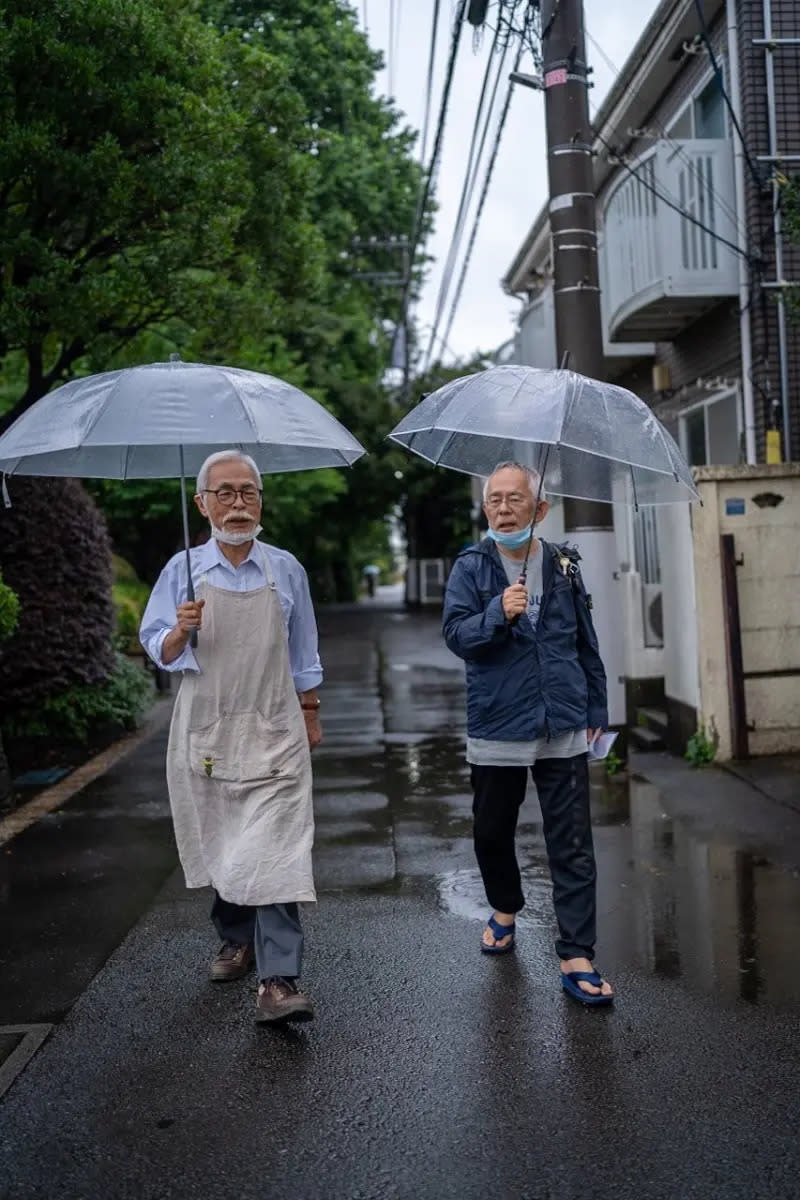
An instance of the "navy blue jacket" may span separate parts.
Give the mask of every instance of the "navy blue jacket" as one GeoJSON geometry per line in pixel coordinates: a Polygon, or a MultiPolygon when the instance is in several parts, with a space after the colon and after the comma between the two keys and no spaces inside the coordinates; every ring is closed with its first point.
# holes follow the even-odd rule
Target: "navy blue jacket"
{"type": "Polygon", "coordinates": [[[509,583],[495,543],[487,539],[462,551],[454,563],[445,592],[443,626],[447,646],[466,663],[468,734],[478,738],[515,741],[558,735],[574,729],[608,727],[606,678],[592,621],[588,598],[579,573],[564,575],[559,565],[560,549],[541,539],[539,552],[543,554],[543,594],[536,632],[525,614],[512,625],[505,619],[501,595],[509,583]]]}

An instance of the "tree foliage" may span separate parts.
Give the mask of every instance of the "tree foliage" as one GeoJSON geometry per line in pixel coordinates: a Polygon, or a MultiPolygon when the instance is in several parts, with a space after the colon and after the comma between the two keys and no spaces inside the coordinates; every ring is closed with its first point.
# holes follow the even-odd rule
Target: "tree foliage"
{"type": "Polygon", "coordinates": [[[319,246],[306,217],[304,157],[295,144],[300,112],[279,61],[251,50],[238,39],[222,40],[179,0],[8,0],[0,17],[0,117],[4,131],[0,160],[0,244],[4,268],[0,281],[0,359],[16,352],[23,357],[27,381],[10,416],[17,414],[72,371],[102,369],[141,332],[173,322],[185,328],[276,330],[276,317],[298,292],[315,286],[319,246]]]}

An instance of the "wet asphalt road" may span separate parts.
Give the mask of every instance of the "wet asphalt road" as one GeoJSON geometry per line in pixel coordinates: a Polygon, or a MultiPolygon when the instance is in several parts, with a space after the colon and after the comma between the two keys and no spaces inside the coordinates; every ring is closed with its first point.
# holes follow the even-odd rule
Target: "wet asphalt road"
{"type": "Polygon", "coordinates": [[[309,914],[306,984],[317,999],[318,1020],[296,1032],[267,1031],[252,1024],[254,981],[215,988],[206,981],[206,961],[215,948],[205,893],[186,892],[174,867],[163,781],[163,735],[6,847],[0,878],[0,1022],[53,1021],[56,1030],[0,1102],[0,1196],[91,1198],[343,1198],[481,1197],[572,1200],[590,1194],[658,1198],[800,1196],[798,1032],[800,1028],[800,816],[758,796],[740,781],[653,757],[629,786],[597,778],[593,799],[600,884],[600,963],[619,990],[614,1011],[586,1012],[559,994],[545,854],[534,793],[524,809],[519,843],[528,899],[515,956],[488,960],[477,952],[485,906],[471,852],[468,774],[463,763],[462,666],[442,647],[436,619],[375,606],[323,614],[325,744],[315,757],[318,907],[309,914]]]}

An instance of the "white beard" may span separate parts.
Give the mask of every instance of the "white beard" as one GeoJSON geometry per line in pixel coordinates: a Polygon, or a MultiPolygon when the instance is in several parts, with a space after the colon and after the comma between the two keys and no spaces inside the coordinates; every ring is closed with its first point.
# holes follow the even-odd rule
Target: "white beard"
{"type": "Polygon", "coordinates": [[[225,544],[234,546],[243,544],[255,539],[262,530],[262,526],[257,524],[247,531],[243,531],[235,532],[231,530],[220,529],[212,524],[210,526],[212,535],[216,540],[225,544]]]}

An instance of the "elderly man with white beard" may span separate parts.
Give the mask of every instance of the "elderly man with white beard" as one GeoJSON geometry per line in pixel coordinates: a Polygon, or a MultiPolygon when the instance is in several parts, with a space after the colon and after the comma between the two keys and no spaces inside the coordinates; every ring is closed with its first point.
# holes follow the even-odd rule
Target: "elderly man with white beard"
{"type": "Polygon", "coordinates": [[[304,568],[291,553],[259,541],[263,481],[253,459],[233,449],[210,455],[199,471],[195,504],[210,523],[212,538],[189,552],[196,600],[187,600],[186,553],[176,554],[165,566],[151,594],[141,625],[140,640],[157,667],[183,673],[171,724],[167,758],[167,780],[178,851],[188,888],[213,886],[212,921],[223,943],[210,968],[211,979],[222,983],[245,977],[255,960],[259,981],[255,1020],[262,1022],[304,1021],[313,1018],[312,1000],[299,988],[304,938],[297,904],[315,900],[311,855],[314,831],[310,750],[321,741],[318,688],[322,680],[316,624],[304,568]]]}

